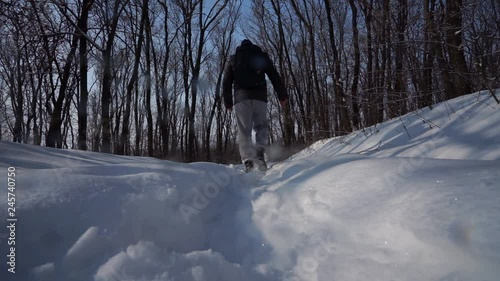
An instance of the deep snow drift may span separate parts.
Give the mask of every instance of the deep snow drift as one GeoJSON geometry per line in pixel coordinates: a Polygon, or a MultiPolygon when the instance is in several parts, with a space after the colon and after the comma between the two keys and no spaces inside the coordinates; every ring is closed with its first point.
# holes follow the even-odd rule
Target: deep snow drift
{"type": "Polygon", "coordinates": [[[0,234],[0,280],[110,280],[366,280],[498,280],[500,271],[500,108],[487,93],[463,97],[383,123],[345,137],[321,141],[285,161],[275,164],[264,176],[256,173],[241,175],[232,167],[210,163],[183,164],[149,158],[129,157],[77,151],[59,150],[0,141],[0,234]],[[16,274],[7,272],[7,167],[16,167],[16,274]]]}

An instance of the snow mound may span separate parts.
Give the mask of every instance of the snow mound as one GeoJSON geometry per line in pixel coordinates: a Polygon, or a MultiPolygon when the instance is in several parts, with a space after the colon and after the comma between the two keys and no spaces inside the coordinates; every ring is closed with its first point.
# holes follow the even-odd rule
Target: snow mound
{"type": "Polygon", "coordinates": [[[137,244],[129,246],[125,251],[119,253],[110,259],[103,265],[99,268],[95,277],[95,281],[142,280],[184,280],[188,281],[221,280],[256,280],[254,276],[249,275],[238,265],[230,263],[220,254],[210,250],[200,251],[196,251],[185,254],[180,253],[163,251],[152,242],[139,241],[137,244]]]}
{"type": "MultiPolygon", "coordinates": [[[[355,153],[379,157],[420,157],[446,159],[500,160],[500,131],[497,124],[500,124],[500,107],[493,99],[488,92],[484,91],[469,95],[460,97],[435,105],[431,109],[427,108],[421,109],[398,118],[393,119],[369,128],[354,132],[346,136],[333,138],[319,141],[301,152],[293,156],[292,159],[304,158],[313,154],[333,156],[351,153],[355,153]]],[[[496,94],[500,94],[500,89],[496,94]]]]}

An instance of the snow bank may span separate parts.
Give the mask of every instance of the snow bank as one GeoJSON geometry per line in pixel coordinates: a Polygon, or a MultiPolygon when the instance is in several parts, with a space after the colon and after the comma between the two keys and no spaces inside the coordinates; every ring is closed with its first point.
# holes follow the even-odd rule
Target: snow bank
{"type": "Polygon", "coordinates": [[[500,161],[469,161],[425,159],[405,174],[399,174],[399,168],[405,159],[376,159],[355,155],[346,155],[333,158],[319,157],[308,157],[309,165],[300,165],[301,172],[283,177],[290,169],[294,170],[295,161],[277,167],[262,180],[274,184],[265,187],[254,201],[254,220],[273,250],[270,264],[278,271],[283,272],[286,280],[415,280],[418,275],[418,280],[497,280],[499,275],[498,264],[500,260],[500,224],[496,218],[500,213],[500,190],[497,182],[500,178],[500,161]],[[390,179],[395,174],[404,179],[392,185],[390,179]]]}
{"type": "MultiPolygon", "coordinates": [[[[425,108],[363,130],[357,131],[347,136],[318,141],[313,145],[294,156],[293,159],[303,158],[315,154],[333,156],[351,153],[355,153],[379,157],[419,157],[445,159],[459,159],[496,160],[500,159],[500,131],[498,127],[500,123],[500,108],[488,92],[484,91],[469,95],[460,97],[435,105],[431,109],[425,108]]],[[[500,95],[500,89],[496,94],[500,95]]]]}
{"type": "Polygon", "coordinates": [[[191,252],[187,254],[163,251],[152,242],[147,242],[141,241],[136,244],[129,246],[125,251],[121,252],[110,259],[103,265],[99,268],[95,277],[95,281],[142,280],[184,280],[188,281],[217,280],[256,280],[255,276],[251,276],[238,265],[230,263],[220,254],[209,250],[191,252]]]}
{"type": "MultiPolygon", "coordinates": [[[[215,276],[220,280],[234,280],[234,276],[253,276],[256,271],[253,267],[254,256],[261,252],[260,234],[251,225],[251,205],[249,189],[242,193],[242,187],[245,183],[241,182],[236,171],[226,166],[209,163],[183,164],[149,158],[127,157],[86,152],[58,150],[28,145],[0,142],[2,153],[0,159],[2,166],[16,166],[19,229],[17,235],[19,260],[18,267],[24,269],[15,276],[21,280],[104,280],[109,272],[120,272],[120,268],[125,266],[127,276],[132,276],[132,280],[172,280],[211,280],[215,276]],[[135,263],[137,258],[129,254],[140,249],[157,249],[157,255],[145,256],[143,262],[134,267],[127,266],[131,262],[135,263]],[[141,268],[155,268],[160,265],[148,261],[157,258],[173,261],[171,266],[147,274],[141,268]],[[188,271],[192,273],[192,279],[187,278],[188,271]]],[[[6,190],[1,190],[0,204],[6,206],[6,190]]],[[[6,252],[5,243],[0,243],[2,252],[6,252]]],[[[0,221],[6,221],[2,211],[0,221]]]]}

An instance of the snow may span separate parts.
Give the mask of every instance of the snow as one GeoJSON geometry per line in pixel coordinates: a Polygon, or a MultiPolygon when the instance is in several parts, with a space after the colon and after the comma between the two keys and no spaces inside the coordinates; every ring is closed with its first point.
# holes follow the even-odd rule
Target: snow
{"type": "Polygon", "coordinates": [[[99,281],[138,280],[312,280],[497,280],[500,275],[500,132],[500,108],[487,93],[476,93],[437,105],[432,109],[423,109],[347,136],[320,141],[282,162],[276,164],[264,175],[257,173],[242,175],[234,167],[210,163],[178,163],[143,157],[130,157],[0,142],[0,182],[7,183],[7,167],[16,166],[16,274],[7,272],[7,184],[0,191],[0,220],[0,280],[90,280],[99,281]]]}

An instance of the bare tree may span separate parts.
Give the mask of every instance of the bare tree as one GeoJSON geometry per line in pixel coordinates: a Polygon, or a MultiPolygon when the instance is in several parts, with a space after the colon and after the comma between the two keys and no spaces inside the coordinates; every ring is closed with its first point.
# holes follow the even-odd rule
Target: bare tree
{"type": "MultiPolygon", "coordinates": [[[[222,78],[224,70],[226,66],[227,60],[230,56],[230,51],[233,45],[233,39],[236,27],[236,21],[238,18],[240,13],[242,2],[230,4],[223,23],[216,27],[216,31],[213,42],[218,54],[217,73],[215,87],[214,99],[207,122],[206,130],[204,139],[205,145],[205,152],[207,156],[207,161],[211,160],[211,152],[212,148],[211,144],[212,126],[216,111],[220,117],[221,113],[221,96],[222,78]]],[[[222,137],[220,127],[217,136],[217,141],[216,150],[220,160],[222,158],[222,137]]]]}
{"type": "Polygon", "coordinates": [[[118,22],[121,14],[128,3],[128,0],[115,0],[114,4],[109,1],[107,0],[103,0],[104,12],[105,18],[106,40],[105,47],[102,51],[103,70],[101,102],[102,106],[101,120],[102,134],[102,139],[101,152],[111,153],[111,122],[110,113],[111,91],[112,78],[111,67],[111,61],[114,42],[117,31],[118,22]],[[112,15],[108,15],[108,11],[112,11],[112,15]],[[112,10],[108,7],[113,4],[113,8],[112,10]]]}
{"type": "Polygon", "coordinates": [[[132,75],[129,80],[126,89],[126,95],[125,108],[124,115],[122,123],[122,129],[119,142],[117,153],[120,154],[125,154],[126,148],[129,142],[130,134],[130,125],[131,105],[133,92],[135,87],[137,87],[139,73],[139,67],[141,55],[143,40],[144,42],[144,27],[146,23],[146,19],[148,11],[147,0],[142,3],[142,9],[141,14],[140,25],[139,30],[137,36],[137,43],[135,47],[134,54],[134,62],[133,66],[132,75]]]}
{"type": "Polygon", "coordinates": [[[469,79],[469,71],[466,63],[462,37],[464,32],[463,31],[462,20],[463,4],[463,0],[455,0],[453,1],[446,1],[445,28],[446,40],[450,64],[452,65],[454,69],[450,74],[455,88],[453,92],[447,92],[448,98],[452,98],[471,93],[472,91],[471,83],[469,79]]]}
{"type": "Polygon", "coordinates": [[[2,79],[6,81],[11,107],[15,121],[13,125],[7,123],[12,133],[14,142],[23,142],[24,110],[24,102],[23,91],[25,80],[23,73],[25,68],[26,63],[22,50],[28,47],[24,45],[25,27],[26,23],[21,11],[24,7],[13,3],[10,5],[4,5],[8,10],[2,10],[2,21],[6,26],[6,31],[11,32],[11,40],[8,39],[3,41],[4,47],[0,55],[0,61],[2,68],[2,79]]]}
{"type": "Polygon", "coordinates": [[[346,98],[343,87],[341,69],[341,60],[337,46],[335,37],[333,21],[332,16],[332,10],[330,0],[324,0],[325,7],[327,16],[328,24],[329,41],[333,56],[333,63],[330,63],[331,68],[330,72],[333,74],[333,78],[336,108],[337,119],[340,127],[336,130],[337,134],[345,134],[352,131],[350,117],[347,106],[346,102],[346,98]]]}
{"type": "Polygon", "coordinates": [[[214,27],[229,1],[227,0],[218,0],[214,2],[207,13],[205,11],[205,5],[203,0],[180,1],[176,0],[174,1],[181,9],[183,14],[184,22],[183,32],[185,37],[184,46],[184,54],[183,56],[186,68],[184,72],[184,84],[186,92],[185,107],[187,135],[186,150],[186,159],[192,162],[195,158],[195,151],[197,146],[195,128],[195,121],[197,101],[198,86],[202,62],[204,53],[203,53],[207,38],[214,30],[214,27]],[[193,42],[193,33],[197,31],[197,42],[193,42]]]}
{"type": "Polygon", "coordinates": [[[289,93],[289,105],[283,111],[275,99],[269,99],[270,141],[281,141],[288,146],[309,144],[319,139],[347,133],[354,129],[368,127],[418,108],[429,107],[443,100],[485,89],[499,102],[493,90],[500,87],[500,5],[498,1],[374,0],[333,1],[329,0],[252,1],[250,13],[239,12],[243,1],[165,0],[58,0],[46,2],[30,1],[0,1],[0,109],[2,138],[56,147],[151,156],[189,161],[204,159],[228,162],[236,155],[235,132],[231,115],[221,108],[220,89],[222,71],[236,40],[244,35],[263,47],[276,62],[289,93]],[[245,22],[238,31],[237,20],[245,22]]]}
{"type": "Polygon", "coordinates": [[[352,122],[354,129],[360,128],[360,114],[357,95],[360,76],[360,44],[359,39],[358,18],[358,10],[354,0],[349,0],[350,5],[352,13],[352,19],[353,39],[354,53],[353,80],[351,88],[352,107],[353,109],[352,122]]]}
{"type": "Polygon", "coordinates": [[[80,97],[78,105],[78,149],[83,150],[87,150],[87,117],[88,95],[88,50],[87,45],[88,17],[93,4],[95,0],[83,0],[82,7],[82,13],[78,23],[79,33],[79,52],[80,74],[80,97]]]}
{"type": "MultiPolygon", "coordinates": [[[[145,101],[147,124],[147,146],[148,156],[154,156],[153,145],[153,123],[151,101],[151,93],[152,89],[151,76],[151,40],[146,40],[146,44],[145,48],[146,58],[145,87],[146,94],[145,97],[145,101]]],[[[146,34],[147,38],[151,38],[151,22],[149,18],[148,6],[149,0],[143,0],[143,13],[145,17],[146,27],[146,34]]]]}
{"type": "MultiPolygon", "coordinates": [[[[64,61],[62,70],[59,74],[60,78],[60,82],[58,94],[55,98],[54,106],[52,112],[51,111],[50,123],[46,138],[46,146],[53,147],[62,148],[63,142],[63,138],[61,128],[63,121],[62,117],[64,108],[64,103],[66,99],[70,100],[72,91],[68,91],[68,86],[71,78],[71,70],[74,60],[78,45],[79,33],[78,26],[72,34],[70,44],[70,49],[64,61]]],[[[69,9],[64,3],[56,3],[58,9],[63,17],[70,17],[66,14],[69,9]]],[[[78,20],[79,26],[83,26],[82,19],[86,21],[86,17],[88,14],[88,9],[86,13],[83,10],[78,20]]],[[[46,36],[51,36],[46,31],[46,30],[41,27],[41,32],[46,36]]],[[[32,1],[32,6],[36,5],[34,1],[32,1]]]]}

